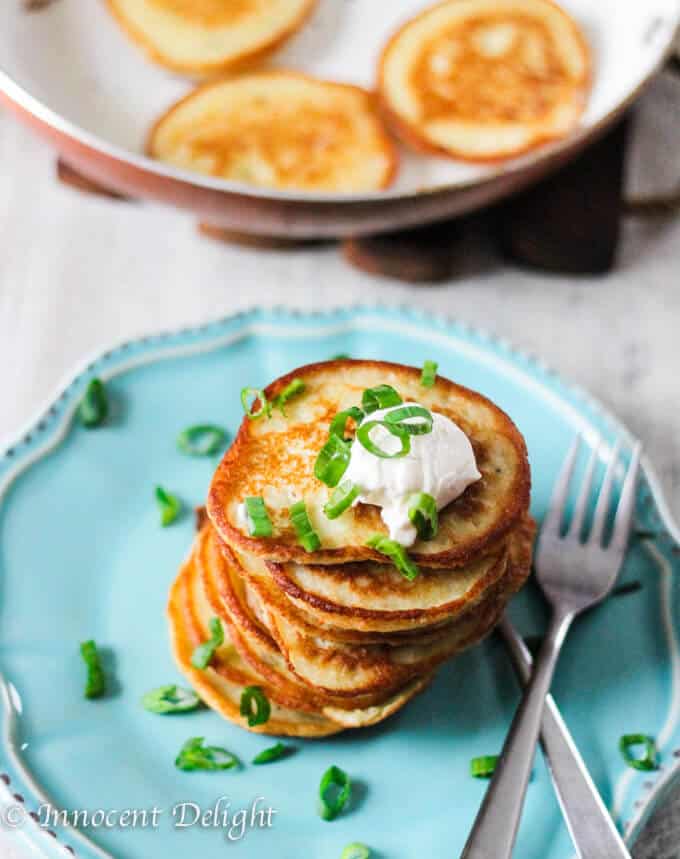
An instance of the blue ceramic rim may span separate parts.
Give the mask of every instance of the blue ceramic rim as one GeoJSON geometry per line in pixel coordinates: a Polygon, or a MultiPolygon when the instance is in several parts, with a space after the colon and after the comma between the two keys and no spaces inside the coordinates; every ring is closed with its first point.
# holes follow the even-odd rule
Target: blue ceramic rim
{"type": "MultiPolygon", "coordinates": [[[[38,413],[0,454],[0,502],[15,478],[59,444],[68,433],[75,410],[89,380],[95,376],[107,379],[147,363],[222,348],[258,332],[258,327],[291,325],[298,328],[313,323],[322,326],[324,334],[361,330],[369,322],[411,327],[409,333],[422,335],[422,326],[427,325],[428,338],[439,336],[462,343],[461,336],[473,341],[470,350],[523,377],[523,382],[540,387],[543,396],[550,395],[561,411],[569,413],[574,423],[590,426],[576,406],[584,407],[629,445],[634,441],[633,435],[612,413],[582,387],[566,381],[539,357],[484,329],[461,322],[444,314],[431,313],[405,305],[377,305],[355,305],[328,311],[295,309],[279,306],[267,310],[253,308],[209,322],[130,339],[99,353],[72,372],[38,413]]],[[[0,773],[0,797],[4,794],[5,802],[25,802],[23,795],[16,793],[12,785],[21,784],[42,802],[48,799],[27,772],[13,743],[13,727],[16,699],[12,688],[0,674],[0,684],[5,712],[10,714],[2,723],[2,743],[12,763],[11,770],[0,773]]],[[[648,778],[644,785],[647,796],[634,802],[634,812],[625,826],[626,842],[633,844],[656,806],[670,791],[680,771],[680,760],[653,780],[648,778]]],[[[643,457],[644,477],[662,523],[669,537],[680,547],[680,529],[673,517],[652,464],[643,457]]],[[[73,856],[73,848],[60,842],[54,832],[48,832],[36,823],[32,833],[39,835],[39,842],[22,831],[20,835],[30,849],[44,848],[43,855],[73,856]]],[[[69,829],[70,833],[96,856],[111,857],[80,831],[69,829]]],[[[273,332],[279,337],[300,336],[284,330],[273,332]]]]}

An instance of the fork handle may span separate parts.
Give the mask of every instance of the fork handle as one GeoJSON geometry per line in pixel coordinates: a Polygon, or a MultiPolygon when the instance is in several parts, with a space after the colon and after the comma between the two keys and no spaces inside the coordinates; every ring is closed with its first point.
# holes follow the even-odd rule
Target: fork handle
{"type": "MultiPolygon", "coordinates": [[[[563,814],[575,848],[580,859],[590,859],[594,857],[606,857],[610,859],[631,859],[630,854],[609,813],[562,718],[553,698],[549,695],[546,700],[541,729],[541,741],[563,814]]],[[[522,682],[526,684],[531,674],[532,658],[528,649],[506,616],[501,623],[500,630],[507,644],[513,663],[522,682]]]]}
{"type": "Polygon", "coordinates": [[[545,640],[535,663],[533,672],[510,728],[494,775],[485,796],[460,859],[510,859],[515,841],[535,755],[545,704],[562,644],[573,618],[572,613],[556,611],[553,615],[545,640]]]}

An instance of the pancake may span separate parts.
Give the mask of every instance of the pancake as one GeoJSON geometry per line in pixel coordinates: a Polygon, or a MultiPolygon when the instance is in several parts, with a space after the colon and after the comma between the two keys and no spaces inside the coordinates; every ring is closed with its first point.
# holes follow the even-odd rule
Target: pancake
{"type": "Polygon", "coordinates": [[[551,0],[447,0],[428,9],[404,25],[387,43],[379,64],[378,89],[386,119],[404,141],[422,151],[476,161],[490,161],[518,155],[542,143],[565,136],[575,127],[584,108],[590,85],[590,61],[588,44],[575,22],[551,0]]]}
{"type": "Polygon", "coordinates": [[[148,154],[171,165],[225,179],[269,188],[328,192],[351,193],[374,191],[389,185],[396,171],[396,152],[381,123],[373,95],[358,87],[323,81],[294,72],[277,70],[230,77],[200,86],[166,112],[153,127],[147,145],[148,154]]]}
{"type": "Polygon", "coordinates": [[[220,463],[211,483],[207,505],[208,514],[223,541],[236,550],[278,563],[341,564],[370,560],[384,563],[384,556],[365,545],[370,536],[387,533],[377,507],[360,503],[332,521],[322,513],[330,491],[314,476],[314,461],[326,440],[331,419],[339,411],[360,403],[363,390],[382,384],[392,385],[406,401],[413,400],[454,420],[470,439],[482,478],[439,513],[439,532],[433,540],[416,542],[408,554],[423,567],[448,569],[466,564],[491,551],[519,524],[529,506],[530,476],[524,439],[507,415],[486,398],[439,376],[431,389],[420,385],[420,369],[387,362],[341,360],[308,365],[275,381],[264,392],[270,402],[293,378],[303,379],[306,389],[287,404],[285,415],[275,408],[270,418],[243,421],[235,441],[220,463]],[[239,521],[238,508],[245,497],[262,496],[275,529],[272,538],[251,537],[239,521]],[[321,549],[309,554],[298,543],[287,514],[291,505],[304,497],[311,522],[321,540],[321,549]]]}
{"type": "Polygon", "coordinates": [[[198,76],[213,74],[262,57],[279,46],[298,30],[314,6],[315,0],[210,0],[107,0],[109,8],[126,33],[143,48],[151,59],[172,70],[198,76]]]}
{"type": "Polygon", "coordinates": [[[300,564],[268,564],[275,582],[297,609],[305,613],[313,623],[334,627],[392,633],[411,629],[413,634],[474,611],[492,588],[502,581],[508,570],[508,556],[513,553],[516,559],[525,558],[528,551],[527,575],[534,532],[533,520],[525,520],[510,537],[502,552],[490,555],[461,568],[448,571],[425,570],[412,582],[406,581],[394,567],[370,562],[340,566],[316,566],[300,564]]]}
{"type": "Polygon", "coordinates": [[[430,676],[415,679],[403,688],[383,697],[381,701],[363,706],[350,706],[356,702],[339,701],[340,706],[322,704],[320,694],[309,690],[302,685],[291,695],[291,684],[272,684],[269,677],[258,674],[241,656],[232,633],[233,628],[230,623],[225,630],[225,639],[207,670],[197,670],[191,664],[191,656],[196,646],[209,638],[209,622],[214,613],[204,591],[200,567],[197,561],[200,538],[172,587],[168,608],[172,646],[178,666],[205,703],[231,722],[257,733],[305,737],[326,736],[346,728],[365,727],[383,720],[394,713],[429,684],[430,676]],[[250,727],[240,713],[240,699],[244,686],[259,685],[271,703],[272,715],[266,724],[250,727]]]}

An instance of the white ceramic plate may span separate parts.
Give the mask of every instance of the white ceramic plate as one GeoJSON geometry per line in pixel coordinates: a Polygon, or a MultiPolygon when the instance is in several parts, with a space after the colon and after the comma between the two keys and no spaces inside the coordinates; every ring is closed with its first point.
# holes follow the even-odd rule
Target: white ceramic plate
{"type": "MultiPolygon", "coordinates": [[[[501,183],[497,193],[468,196],[468,208],[513,189],[537,173],[536,166],[557,163],[560,154],[570,153],[616,116],[648,80],[670,49],[680,17],[680,0],[564,0],[562,5],[582,26],[593,52],[594,86],[581,126],[570,138],[498,165],[485,166],[405,153],[397,182],[387,191],[356,196],[271,191],[195,174],[152,162],[142,154],[147,131],[159,113],[189,90],[191,84],[155,65],[123,34],[101,0],[53,0],[43,11],[28,13],[22,0],[4,0],[0,5],[0,90],[18,112],[48,135],[69,159],[93,178],[106,180],[115,187],[205,211],[209,193],[212,209],[219,208],[218,194],[241,194],[241,208],[247,208],[248,201],[272,201],[289,214],[286,203],[316,204],[316,219],[340,204],[354,207],[354,230],[370,215],[391,213],[393,219],[400,216],[393,203],[427,197],[440,198],[440,205],[411,209],[411,223],[425,216],[441,216],[451,211],[450,193],[498,184],[498,179],[519,178],[501,183]]],[[[271,60],[276,65],[295,68],[326,78],[372,86],[379,52],[391,33],[404,21],[431,4],[422,0],[321,0],[308,25],[271,60]]],[[[304,233],[293,216],[287,234],[304,233]]],[[[381,230],[391,225],[380,222],[373,225],[381,230]]],[[[250,219],[250,211],[244,211],[241,218],[250,219]]]]}

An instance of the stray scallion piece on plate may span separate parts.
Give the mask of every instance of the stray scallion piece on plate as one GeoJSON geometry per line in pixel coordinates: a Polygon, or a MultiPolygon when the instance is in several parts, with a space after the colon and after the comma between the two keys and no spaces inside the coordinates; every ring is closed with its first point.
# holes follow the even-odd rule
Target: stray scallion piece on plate
{"type": "Polygon", "coordinates": [[[351,455],[350,451],[351,443],[342,439],[337,435],[331,434],[317,456],[314,468],[314,475],[323,483],[331,488],[337,486],[348,467],[351,455]]]}
{"type": "Polygon", "coordinates": [[[403,402],[402,398],[394,388],[385,384],[364,390],[362,397],[362,407],[365,413],[369,414],[376,410],[383,409],[398,405],[403,402]]]}
{"type": "Polygon", "coordinates": [[[271,713],[271,706],[262,688],[258,686],[248,686],[243,689],[240,701],[240,714],[247,719],[249,727],[254,727],[265,723],[269,720],[271,713]]]}
{"type": "Polygon", "coordinates": [[[437,362],[430,360],[426,360],[423,365],[421,376],[421,385],[426,388],[431,388],[435,384],[438,367],[437,362]]]}
{"type": "Polygon", "coordinates": [[[213,617],[209,623],[209,628],[211,635],[210,639],[195,648],[192,654],[191,663],[194,667],[200,670],[205,670],[212,660],[216,651],[224,642],[224,633],[221,621],[218,617],[213,617]]]}
{"type": "Polygon", "coordinates": [[[438,529],[438,513],[435,499],[431,494],[420,492],[410,496],[408,504],[408,515],[409,519],[416,528],[419,540],[431,540],[436,536],[438,529]]]}
{"type": "Polygon", "coordinates": [[[391,459],[401,458],[407,455],[411,450],[410,434],[398,424],[391,424],[383,420],[370,420],[364,422],[358,427],[356,437],[358,442],[370,453],[380,458],[391,459]],[[383,448],[371,438],[371,431],[378,426],[382,426],[391,435],[398,439],[401,447],[393,451],[383,448]]]}
{"type": "Polygon", "coordinates": [[[223,428],[212,424],[198,424],[189,427],[181,432],[177,439],[177,446],[180,451],[190,456],[202,457],[211,456],[220,451],[226,442],[227,434],[223,428]]]}
{"type": "Polygon", "coordinates": [[[245,415],[250,419],[257,419],[271,416],[272,405],[267,399],[264,390],[250,387],[244,387],[241,392],[241,402],[245,415]],[[259,407],[255,409],[255,403],[259,403],[259,407]]]}
{"type": "Polygon", "coordinates": [[[212,746],[204,746],[204,737],[197,737],[188,739],[182,747],[175,761],[176,767],[184,771],[215,771],[232,769],[239,766],[239,761],[237,757],[222,747],[212,746]]]}
{"type": "Polygon", "coordinates": [[[97,646],[94,640],[88,640],[80,644],[80,651],[83,659],[87,667],[87,675],[84,695],[88,699],[95,699],[103,696],[106,690],[106,677],[101,662],[97,646]]]}
{"type": "Polygon", "coordinates": [[[162,486],[157,486],[155,490],[155,497],[160,513],[162,527],[166,527],[173,523],[178,517],[181,511],[182,507],[181,503],[178,497],[168,492],[162,486]]]}
{"type": "Polygon", "coordinates": [[[276,761],[288,756],[294,751],[294,747],[279,742],[274,745],[265,749],[255,756],[252,760],[252,765],[262,765],[276,761]]]}
{"type": "Polygon", "coordinates": [[[319,814],[325,820],[330,821],[336,818],[342,811],[346,805],[351,795],[351,782],[348,774],[334,764],[326,770],[321,779],[319,787],[319,814]]]}
{"type": "Polygon", "coordinates": [[[141,703],[145,710],[157,714],[169,714],[189,712],[195,710],[201,706],[201,700],[194,691],[179,687],[175,684],[168,684],[147,692],[143,697],[141,703]]]}
{"type": "Polygon", "coordinates": [[[266,506],[262,497],[245,497],[244,502],[248,525],[249,535],[257,537],[271,537],[273,532],[272,524],[267,511],[266,506]]]}
{"type": "Polygon", "coordinates": [[[658,754],[655,740],[652,736],[641,734],[628,734],[621,737],[619,743],[619,747],[624,760],[631,768],[642,771],[652,771],[658,769],[658,754]],[[636,749],[640,749],[642,754],[636,754],[636,749]]]}
{"type": "Polygon", "coordinates": [[[491,778],[495,771],[499,757],[498,755],[489,755],[473,758],[470,762],[470,774],[476,778],[491,778]]]}
{"type": "Polygon", "coordinates": [[[361,490],[359,486],[349,481],[345,481],[334,489],[323,509],[327,518],[332,519],[338,518],[343,512],[349,508],[360,494],[361,490]]]}
{"type": "Polygon", "coordinates": [[[364,844],[357,842],[349,844],[343,849],[340,859],[370,859],[370,849],[364,844]]]}
{"type": "Polygon", "coordinates": [[[382,535],[376,534],[367,541],[366,545],[391,559],[394,564],[404,577],[409,580],[414,580],[420,573],[418,566],[410,559],[404,547],[400,544],[382,535]]]}
{"type": "Polygon", "coordinates": [[[93,378],[89,383],[78,407],[78,417],[81,424],[87,428],[95,428],[103,424],[107,418],[109,409],[107,392],[104,383],[98,378],[93,378]]]}
{"type": "Polygon", "coordinates": [[[302,500],[290,506],[289,515],[290,519],[295,531],[299,542],[307,552],[313,552],[317,550],[321,547],[321,541],[318,535],[314,529],[309,518],[304,500],[302,500]]]}
{"type": "Polygon", "coordinates": [[[305,382],[300,378],[295,378],[287,385],[275,399],[273,405],[281,411],[285,416],[285,407],[288,401],[294,397],[305,391],[305,382]]]}

